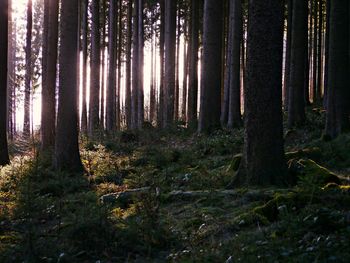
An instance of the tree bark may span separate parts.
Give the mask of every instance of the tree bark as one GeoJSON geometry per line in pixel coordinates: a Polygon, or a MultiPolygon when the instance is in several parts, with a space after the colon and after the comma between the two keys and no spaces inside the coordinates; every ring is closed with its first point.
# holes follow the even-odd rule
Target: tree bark
{"type": "Polygon", "coordinates": [[[245,88],[245,126],[243,158],[240,169],[233,182],[232,185],[278,185],[283,184],[286,165],[284,157],[283,140],[282,113],[282,68],[283,46],[283,4],[281,1],[269,0],[265,1],[257,0],[251,0],[249,4],[249,15],[247,47],[247,84],[245,88]]]}
{"type": "Polygon", "coordinates": [[[106,99],[107,97],[106,114],[106,129],[107,133],[113,133],[116,129],[116,56],[117,34],[117,14],[118,12],[117,1],[111,1],[109,11],[109,26],[108,24],[109,31],[108,40],[109,38],[108,47],[108,55],[109,53],[108,61],[109,59],[107,90],[106,99]]]}
{"type": "Polygon", "coordinates": [[[48,28],[44,30],[43,55],[42,100],[41,125],[41,150],[43,151],[52,150],[55,144],[56,113],[56,80],[57,64],[58,26],[58,18],[59,4],[58,0],[46,0],[45,3],[44,27],[48,28]]]}
{"type": "Polygon", "coordinates": [[[200,113],[198,127],[198,132],[210,132],[220,126],[221,102],[221,87],[222,71],[221,67],[222,63],[222,44],[223,22],[222,20],[223,16],[223,5],[214,0],[207,0],[204,2],[203,49],[203,53],[201,75],[200,113]]]}
{"type": "Polygon", "coordinates": [[[306,119],[305,112],[304,86],[305,84],[305,66],[307,55],[308,29],[308,11],[307,0],[294,0],[293,5],[292,34],[291,52],[290,71],[290,78],[288,116],[288,127],[291,128],[294,126],[303,125],[306,119]]]}
{"type": "MultiPolygon", "coordinates": [[[[7,102],[7,66],[1,66],[0,69],[0,166],[5,165],[9,163],[8,147],[7,138],[7,112],[6,108],[7,102]]],[[[8,24],[9,4],[8,0],[0,1],[0,44],[1,48],[0,53],[0,65],[7,65],[8,61],[8,24]]]]}
{"type": "Polygon", "coordinates": [[[198,96],[198,62],[199,40],[199,0],[191,0],[191,7],[190,30],[190,44],[189,42],[190,48],[189,74],[188,97],[187,121],[190,126],[194,125],[197,121],[198,96]]]}
{"type": "Polygon", "coordinates": [[[25,75],[24,106],[24,115],[23,130],[23,134],[25,138],[29,138],[30,134],[30,107],[31,89],[32,67],[32,47],[31,43],[32,39],[32,28],[33,24],[32,9],[32,0],[28,0],[27,7],[27,13],[26,40],[25,55],[26,67],[25,65],[26,71],[25,75]]]}
{"type": "Polygon", "coordinates": [[[163,127],[164,123],[164,112],[165,108],[164,103],[164,69],[164,55],[165,29],[165,0],[160,0],[161,21],[160,22],[160,36],[159,43],[160,49],[159,53],[160,59],[160,78],[159,95],[159,99],[158,118],[158,125],[159,127],[163,127]]]}
{"type": "Polygon", "coordinates": [[[126,74],[125,95],[125,108],[126,124],[127,128],[131,128],[131,121],[132,117],[131,116],[132,114],[131,107],[131,63],[132,31],[132,1],[128,1],[127,12],[127,34],[126,55],[126,74]]]}
{"type": "Polygon", "coordinates": [[[328,98],[325,135],[335,139],[340,133],[350,130],[349,113],[349,102],[350,98],[349,93],[349,2],[346,0],[336,0],[331,2],[330,13],[329,43],[328,80],[328,98]]]}
{"type": "Polygon", "coordinates": [[[165,93],[164,100],[164,107],[165,105],[164,113],[163,128],[169,127],[173,123],[174,119],[175,92],[175,85],[176,51],[176,8],[177,0],[166,0],[165,3],[165,54],[164,63],[165,61],[164,70],[164,89],[165,93]]]}
{"type": "Polygon", "coordinates": [[[82,54],[83,58],[82,65],[82,100],[81,131],[86,134],[88,129],[87,110],[87,70],[88,48],[88,0],[83,0],[82,3],[82,54]]]}
{"type": "Polygon", "coordinates": [[[292,33],[293,5],[293,0],[287,0],[287,13],[288,11],[287,18],[287,35],[286,54],[285,63],[284,82],[284,86],[283,84],[284,90],[284,100],[283,98],[284,103],[284,107],[287,112],[288,110],[289,89],[290,70],[291,52],[292,33]]]}
{"type": "Polygon", "coordinates": [[[57,126],[56,132],[55,151],[54,165],[57,170],[65,170],[79,172],[83,170],[83,167],[80,158],[78,140],[78,127],[77,96],[78,74],[77,70],[78,52],[78,0],[61,0],[61,18],[60,27],[61,37],[59,57],[60,70],[59,73],[59,96],[58,103],[57,126]]]}
{"type": "Polygon", "coordinates": [[[89,112],[89,132],[92,136],[99,127],[99,118],[100,96],[100,68],[101,64],[100,53],[100,21],[99,0],[92,0],[91,5],[91,13],[92,21],[91,28],[91,60],[90,67],[91,71],[90,76],[90,89],[89,112]]]}
{"type": "Polygon", "coordinates": [[[137,112],[137,125],[138,129],[142,129],[142,128],[144,121],[144,85],[143,81],[144,75],[143,76],[144,62],[144,28],[143,15],[144,1],[142,0],[137,0],[139,1],[138,10],[138,70],[137,75],[138,73],[137,95],[138,93],[137,100],[138,100],[137,105],[138,103],[137,112]]]}
{"type": "Polygon", "coordinates": [[[133,26],[132,49],[132,83],[131,106],[131,110],[132,114],[131,123],[131,129],[136,129],[138,125],[138,89],[139,67],[139,58],[138,60],[139,50],[138,52],[139,45],[138,40],[139,42],[139,31],[138,33],[139,27],[138,23],[139,24],[138,20],[139,20],[138,14],[139,6],[139,0],[135,0],[134,2],[133,13],[133,26]]]}

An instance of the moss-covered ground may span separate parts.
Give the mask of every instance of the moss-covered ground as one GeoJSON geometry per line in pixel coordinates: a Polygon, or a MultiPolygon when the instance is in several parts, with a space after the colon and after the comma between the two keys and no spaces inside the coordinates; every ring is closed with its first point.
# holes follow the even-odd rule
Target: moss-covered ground
{"type": "Polygon", "coordinates": [[[150,127],[139,133],[122,132],[113,137],[104,137],[92,140],[81,138],[81,155],[86,172],[82,174],[56,173],[51,169],[48,155],[38,155],[35,141],[24,146],[17,142],[11,146],[13,154],[12,165],[0,169],[0,262],[193,262],[350,262],[350,134],[343,135],[333,141],[322,140],[323,112],[309,110],[308,116],[309,122],[302,128],[285,132],[286,150],[290,177],[295,178],[295,184],[282,188],[263,188],[251,187],[229,190],[225,190],[238,166],[243,143],[243,130],[219,131],[211,135],[198,135],[179,126],[168,131],[160,131],[150,127]]]}

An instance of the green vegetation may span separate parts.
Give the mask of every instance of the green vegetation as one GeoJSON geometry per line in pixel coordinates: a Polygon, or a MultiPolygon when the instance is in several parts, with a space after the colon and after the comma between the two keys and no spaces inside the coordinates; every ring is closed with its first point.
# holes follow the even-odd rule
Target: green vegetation
{"type": "MultiPolygon", "coordinates": [[[[140,134],[120,133],[115,137],[89,141],[83,138],[81,153],[86,174],[55,173],[48,165],[49,161],[35,155],[34,147],[26,148],[27,154],[12,159],[12,164],[0,169],[0,262],[98,262],[229,262],[350,262],[350,189],[349,185],[350,135],[343,135],[331,142],[320,140],[321,133],[307,133],[301,129],[290,132],[285,136],[290,177],[295,179],[295,184],[283,189],[271,188],[246,188],[225,190],[226,185],[230,183],[233,173],[239,166],[242,143],[242,131],[219,131],[212,135],[194,135],[189,131],[181,128],[167,131],[160,131],[150,128],[140,134]]],[[[310,126],[317,126],[320,116],[314,112],[310,117],[313,121],[310,126]]],[[[18,155],[22,146],[12,145],[18,155]]]]}

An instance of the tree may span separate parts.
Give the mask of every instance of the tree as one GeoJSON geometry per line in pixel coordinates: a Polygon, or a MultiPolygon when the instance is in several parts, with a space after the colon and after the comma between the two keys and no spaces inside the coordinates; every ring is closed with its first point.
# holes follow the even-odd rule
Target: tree
{"type": "Polygon", "coordinates": [[[221,54],[222,46],[223,20],[222,21],[223,13],[223,5],[214,0],[207,0],[204,2],[203,35],[203,53],[201,75],[200,113],[198,127],[198,132],[208,132],[220,126],[221,102],[221,87],[222,73],[221,64],[222,58],[221,54]]]}
{"type": "Polygon", "coordinates": [[[329,46],[328,71],[328,80],[327,109],[325,135],[335,139],[341,132],[349,131],[350,127],[349,114],[350,114],[349,105],[350,96],[349,87],[349,2],[346,0],[336,0],[331,2],[330,11],[329,46]]]}
{"type": "Polygon", "coordinates": [[[82,3],[82,58],[82,92],[82,99],[81,120],[81,132],[86,133],[88,129],[87,110],[87,103],[86,99],[87,91],[87,69],[88,47],[88,0],[83,0],[82,3]]]}
{"type": "Polygon", "coordinates": [[[268,1],[255,0],[251,0],[249,4],[249,17],[247,43],[247,84],[245,88],[245,122],[244,145],[242,162],[238,173],[233,180],[232,185],[266,185],[273,184],[278,185],[283,183],[286,169],[283,146],[282,107],[282,65],[283,43],[283,1],[267,0],[268,1]]]}
{"type": "Polygon", "coordinates": [[[0,1],[0,48],[1,46],[0,55],[0,166],[5,165],[9,163],[8,147],[7,140],[7,134],[6,130],[7,126],[7,112],[6,108],[7,104],[7,75],[8,41],[8,11],[9,9],[8,0],[0,1]]]}
{"type": "Polygon", "coordinates": [[[189,42],[190,48],[189,74],[188,95],[188,99],[187,120],[189,125],[193,125],[197,120],[198,95],[198,61],[199,39],[199,0],[191,0],[191,6],[190,29],[190,44],[189,42]]]}
{"type": "Polygon", "coordinates": [[[138,11],[138,65],[138,70],[137,74],[138,74],[137,78],[138,80],[137,85],[138,93],[137,91],[138,96],[137,98],[138,102],[137,103],[138,105],[137,110],[138,108],[137,115],[137,126],[140,130],[141,129],[144,121],[144,93],[143,80],[144,74],[143,76],[144,60],[144,27],[143,14],[144,2],[143,0],[139,0],[138,11]]]}
{"type": "Polygon", "coordinates": [[[32,28],[33,24],[32,7],[32,0],[28,0],[27,5],[27,15],[26,40],[25,55],[26,65],[25,84],[24,95],[25,93],[24,102],[24,111],[23,134],[25,137],[29,137],[30,133],[30,105],[31,89],[32,67],[32,55],[31,57],[32,51],[32,28]]]}
{"type": "Polygon", "coordinates": [[[101,64],[100,53],[100,23],[99,0],[92,0],[91,5],[91,15],[92,19],[91,32],[91,62],[90,69],[91,67],[90,82],[90,92],[89,115],[89,133],[92,134],[95,130],[99,128],[99,108],[100,104],[99,101],[100,95],[99,97],[100,91],[100,68],[101,64]]]}
{"type": "Polygon", "coordinates": [[[118,12],[117,1],[111,1],[109,11],[109,22],[108,29],[109,27],[108,37],[109,41],[108,42],[108,55],[109,53],[108,60],[109,60],[108,75],[106,96],[107,100],[106,111],[106,129],[108,133],[115,131],[116,127],[116,54],[117,32],[117,16],[118,12]]]}
{"type": "Polygon", "coordinates": [[[55,148],[55,152],[54,165],[57,170],[66,170],[79,172],[83,169],[79,153],[78,136],[78,121],[77,102],[78,80],[77,67],[78,63],[78,0],[61,0],[61,13],[60,28],[61,36],[59,58],[60,71],[59,72],[59,89],[57,122],[55,148]]]}
{"type": "Polygon", "coordinates": [[[43,47],[43,65],[42,88],[42,101],[41,124],[41,149],[45,151],[53,148],[55,139],[56,111],[56,74],[57,64],[58,24],[58,16],[59,4],[58,0],[45,0],[44,5],[45,5],[43,47]]]}
{"type": "Polygon", "coordinates": [[[131,99],[131,60],[132,38],[132,1],[128,1],[127,10],[127,33],[126,40],[127,38],[126,49],[126,74],[125,95],[125,108],[126,124],[127,128],[131,128],[131,122],[132,116],[131,118],[132,113],[131,108],[132,104],[131,99]]]}
{"type": "Polygon", "coordinates": [[[290,64],[291,50],[292,30],[293,7],[293,0],[287,0],[287,29],[286,50],[285,67],[284,78],[284,82],[283,86],[284,90],[284,99],[283,97],[284,106],[285,110],[288,110],[289,87],[289,83],[290,77],[289,79],[290,71],[290,64]]]}
{"type": "Polygon", "coordinates": [[[131,106],[131,127],[132,129],[136,129],[138,125],[138,98],[139,70],[139,49],[138,51],[139,45],[139,18],[138,14],[139,10],[139,0],[134,0],[133,15],[133,22],[132,27],[133,25],[132,38],[132,83],[131,106]]]}
{"type": "Polygon", "coordinates": [[[173,122],[174,118],[175,92],[175,84],[176,54],[176,12],[177,0],[166,0],[165,3],[165,40],[164,73],[164,92],[165,90],[164,102],[165,110],[164,108],[163,127],[167,127],[173,122]]]}
{"type": "Polygon", "coordinates": [[[230,52],[229,54],[230,58],[228,66],[229,84],[229,93],[228,122],[227,124],[228,128],[232,128],[241,126],[241,106],[240,99],[241,101],[240,76],[240,45],[242,38],[243,31],[242,18],[242,5],[241,0],[230,1],[230,13],[229,38],[228,43],[230,52]]]}
{"type": "Polygon", "coordinates": [[[306,118],[305,113],[304,84],[305,85],[305,68],[307,61],[305,58],[307,58],[308,27],[308,6],[307,0],[294,0],[293,3],[292,34],[290,69],[289,92],[288,121],[289,128],[296,125],[300,125],[304,124],[306,118]]]}

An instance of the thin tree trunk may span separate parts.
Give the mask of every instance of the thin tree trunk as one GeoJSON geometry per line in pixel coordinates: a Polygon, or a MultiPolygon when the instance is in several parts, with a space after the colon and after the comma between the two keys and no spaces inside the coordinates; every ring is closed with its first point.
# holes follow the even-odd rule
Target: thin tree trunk
{"type": "Polygon", "coordinates": [[[323,6],[322,1],[324,0],[318,0],[318,11],[319,15],[318,24],[318,48],[317,46],[318,52],[318,58],[317,60],[318,64],[317,69],[318,67],[317,74],[317,98],[318,102],[321,102],[322,98],[322,76],[323,72],[322,67],[323,62],[322,61],[322,47],[323,23],[323,6]]]}
{"type": "Polygon", "coordinates": [[[331,0],[326,0],[326,19],[325,38],[325,67],[324,72],[324,88],[323,105],[325,109],[327,106],[328,86],[328,81],[329,61],[329,39],[330,19],[330,10],[331,0]]]}
{"type": "Polygon", "coordinates": [[[142,0],[137,0],[139,1],[138,10],[138,69],[137,73],[138,75],[138,83],[137,87],[138,91],[137,94],[138,94],[137,98],[138,102],[137,113],[138,114],[137,119],[137,125],[138,129],[142,129],[142,128],[144,121],[144,92],[143,81],[144,73],[143,75],[144,63],[144,28],[143,15],[144,1],[142,0]]]}
{"type": "Polygon", "coordinates": [[[25,75],[24,108],[24,112],[23,133],[24,137],[29,138],[30,134],[30,105],[31,89],[32,67],[32,58],[31,54],[32,50],[31,46],[32,36],[32,23],[33,25],[32,18],[32,0],[28,0],[27,7],[27,11],[26,44],[25,53],[26,67],[25,65],[26,71],[25,75]]]}
{"type": "MultiPolygon", "coordinates": [[[[13,131],[14,125],[12,115],[15,110],[13,106],[13,101],[14,99],[12,95],[13,95],[14,85],[14,79],[15,65],[14,67],[15,59],[14,55],[15,51],[15,43],[12,38],[13,34],[13,28],[14,22],[12,18],[12,12],[8,13],[8,56],[7,64],[8,66],[7,83],[7,129],[9,137],[9,138],[12,142],[14,134],[13,131]]],[[[9,6],[11,6],[11,1],[9,1],[9,6]]],[[[9,10],[10,11],[10,7],[9,10]]]]}
{"type": "Polygon", "coordinates": [[[132,129],[136,129],[138,124],[138,91],[139,65],[138,52],[139,45],[138,40],[139,34],[138,29],[139,31],[138,18],[139,0],[135,0],[134,2],[133,13],[133,28],[132,49],[133,47],[132,54],[132,83],[131,106],[131,110],[132,114],[131,123],[131,127],[132,129]]]}
{"type": "Polygon", "coordinates": [[[88,127],[87,114],[87,105],[86,101],[87,97],[87,70],[88,48],[88,0],[83,0],[82,3],[83,7],[82,8],[82,54],[83,58],[82,63],[82,94],[81,125],[81,131],[86,134],[87,132],[88,127]]]}
{"type": "Polygon", "coordinates": [[[106,36],[106,0],[102,0],[102,8],[101,12],[102,22],[101,27],[102,25],[101,44],[101,52],[100,50],[101,56],[101,71],[100,75],[101,75],[100,91],[101,95],[100,94],[101,99],[100,112],[100,126],[103,130],[104,129],[105,121],[105,100],[106,102],[105,93],[105,85],[106,87],[105,78],[105,68],[106,60],[105,56],[106,40],[105,42],[106,36]]]}
{"type": "Polygon", "coordinates": [[[163,127],[164,123],[164,112],[165,108],[164,101],[164,76],[165,72],[164,65],[164,58],[165,44],[164,46],[165,38],[165,0],[160,0],[161,19],[160,24],[160,36],[159,43],[160,49],[159,53],[160,59],[160,78],[159,95],[159,99],[158,120],[158,126],[163,127]]]}
{"type": "Polygon", "coordinates": [[[117,83],[117,87],[116,94],[117,92],[116,105],[116,124],[117,130],[120,130],[121,124],[120,104],[121,90],[121,86],[122,66],[122,46],[123,38],[122,31],[123,27],[122,14],[122,0],[119,0],[119,13],[118,26],[119,24],[118,31],[118,66],[117,70],[118,74],[117,83]]]}
{"type": "Polygon", "coordinates": [[[197,119],[198,97],[198,62],[199,40],[199,0],[191,0],[191,8],[190,31],[190,50],[189,73],[189,77],[188,98],[187,121],[190,126],[196,125],[197,119]]]}
{"type": "Polygon", "coordinates": [[[293,0],[288,0],[287,3],[288,3],[287,12],[288,12],[287,19],[287,36],[286,53],[285,64],[284,85],[284,107],[287,112],[288,110],[288,100],[289,94],[290,64],[291,50],[292,28],[293,8],[293,0]]]}
{"type": "Polygon", "coordinates": [[[177,24],[176,43],[176,63],[175,82],[174,102],[174,118],[176,122],[179,118],[179,84],[180,60],[180,44],[181,28],[180,9],[180,3],[178,3],[177,14],[177,24]]]}
{"type": "Polygon", "coordinates": [[[317,102],[317,96],[318,98],[317,89],[317,49],[318,39],[317,41],[318,36],[317,32],[318,24],[317,1],[319,0],[311,0],[314,1],[313,12],[314,19],[313,38],[314,39],[313,46],[313,62],[312,81],[313,101],[313,103],[317,102]]]}
{"type": "MultiPolygon", "coordinates": [[[[9,159],[7,137],[7,112],[6,108],[7,102],[7,67],[2,66],[0,69],[0,166],[5,165],[9,163],[9,159]]],[[[0,53],[0,65],[7,65],[8,61],[8,24],[9,4],[8,0],[0,1],[0,44],[1,48],[0,53]]]]}
{"type": "Polygon", "coordinates": [[[116,130],[116,55],[117,29],[117,16],[118,12],[117,1],[112,1],[110,5],[109,14],[109,35],[108,37],[109,41],[108,52],[109,56],[108,61],[109,59],[107,91],[106,97],[107,99],[106,116],[106,129],[107,133],[111,133],[116,130]]]}
{"type": "MultiPolygon", "coordinates": [[[[156,112],[155,113],[156,105],[156,101],[155,82],[155,72],[156,74],[155,66],[156,62],[155,55],[155,44],[154,46],[155,38],[155,33],[154,26],[152,23],[151,28],[151,75],[150,92],[150,96],[149,115],[149,120],[151,124],[155,120],[155,116],[156,112]]],[[[151,15],[154,16],[154,14],[152,11],[151,15]]]]}
{"type": "Polygon", "coordinates": [[[90,66],[91,70],[90,77],[90,92],[89,115],[89,132],[91,136],[99,127],[99,117],[100,95],[99,97],[100,91],[100,68],[101,64],[100,51],[100,21],[99,0],[92,0],[91,9],[92,14],[91,43],[91,61],[90,66]]]}
{"type": "Polygon", "coordinates": [[[188,91],[187,93],[188,85],[188,81],[189,61],[190,53],[189,49],[190,47],[187,40],[188,38],[187,31],[188,33],[188,19],[189,18],[185,17],[184,26],[184,49],[183,58],[184,62],[183,71],[183,76],[182,95],[182,102],[181,113],[182,119],[185,123],[186,121],[186,115],[187,97],[188,91]]]}
{"type": "Polygon", "coordinates": [[[127,18],[127,34],[126,55],[126,74],[125,95],[125,108],[126,124],[127,128],[131,128],[132,111],[131,106],[132,105],[131,100],[131,63],[132,31],[132,1],[128,1],[127,18]]]}

